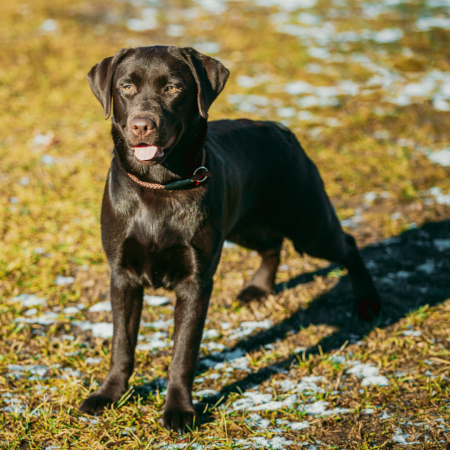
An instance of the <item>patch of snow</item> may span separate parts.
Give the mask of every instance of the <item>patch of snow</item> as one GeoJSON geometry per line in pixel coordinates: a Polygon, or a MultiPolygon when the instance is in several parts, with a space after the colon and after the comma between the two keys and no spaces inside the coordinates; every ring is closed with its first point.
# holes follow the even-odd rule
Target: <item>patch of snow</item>
{"type": "Polygon", "coordinates": [[[444,17],[421,17],[417,20],[416,25],[420,30],[427,31],[431,29],[432,28],[439,28],[450,29],[450,18],[444,17]]]}
{"type": "Polygon", "coordinates": [[[388,43],[397,41],[401,39],[404,35],[403,31],[401,29],[397,28],[392,28],[390,29],[385,29],[379,32],[374,33],[373,36],[373,40],[374,40],[379,43],[388,43]]]}
{"type": "Polygon", "coordinates": [[[417,441],[413,442],[409,442],[406,440],[410,438],[410,436],[409,435],[405,433],[399,428],[398,427],[395,434],[392,438],[393,441],[401,445],[408,445],[419,444],[421,443],[417,441]]]}
{"type": "Polygon", "coordinates": [[[435,239],[434,238],[433,243],[437,250],[441,252],[446,251],[450,249],[450,239],[435,239]]]}
{"type": "Polygon", "coordinates": [[[428,274],[432,274],[436,269],[436,268],[435,264],[433,260],[427,260],[426,262],[418,266],[417,266],[416,270],[418,270],[424,272],[428,274]]]}
{"type": "Polygon", "coordinates": [[[444,150],[437,151],[432,153],[428,155],[428,158],[433,162],[441,165],[445,167],[446,167],[450,166],[450,149],[442,149],[444,150]]]}
{"type": "Polygon", "coordinates": [[[88,364],[97,364],[101,362],[102,360],[101,358],[97,358],[89,357],[85,359],[85,363],[88,364]]]}
{"type": "Polygon", "coordinates": [[[154,329],[160,329],[167,328],[174,323],[174,320],[173,319],[169,319],[165,321],[163,320],[158,320],[154,322],[150,323],[141,322],[142,326],[146,327],[150,327],[154,329]]]}
{"type": "Polygon", "coordinates": [[[210,397],[219,396],[220,394],[220,392],[215,390],[210,389],[206,389],[204,390],[203,390],[193,393],[194,396],[201,397],[210,397]]]}
{"type": "Polygon", "coordinates": [[[212,42],[200,42],[202,43],[197,43],[192,46],[198,51],[202,53],[209,54],[215,54],[219,52],[221,47],[220,44],[212,42]]]}
{"type": "Polygon", "coordinates": [[[344,364],[346,360],[346,357],[342,355],[332,355],[330,358],[331,361],[335,363],[342,364],[344,364]]]}
{"type": "Polygon", "coordinates": [[[242,322],[238,328],[233,333],[228,336],[228,340],[245,337],[253,333],[257,329],[261,328],[265,329],[269,329],[273,323],[267,319],[262,321],[252,321],[242,322]]]}
{"type": "Polygon", "coordinates": [[[387,386],[389,383],[388,379],[384,376],[378,376],[379,369],[369,364],[356,363],[350,368],[346,370],[346,373],[355,375],[357,377],[362,379],[362,386],[376,385],[381,386],[387,386]]]}
{"type": "Polygon", "coordinates": [[[270,420],[264,419],[258,414],[256,413],[252,413],[249,418],[245,420],[245,424],[246,423],[251,427],[255,427],[263,429],[267,429],[268,428],[270,424],[270,420]]]}
{"type": "Polygon", "coordinates": [[[111,323],[102,322],[96,323],[92,323],[88,321],[75,321],[71,323],[85,331],[91,330],[94,337],[107,338],[111,338],[113,335],[113,324],[111,323]]]}
{"type": "Polygon", "coordinates": [[[133,18],[128,20],[126,24],[129,29],[133,31],[144,31],[157,28],[158,24],[157,17],[158,13],[157,9],[153,8],[144,8],[140,11],[142,12],[141,19],[137,19],[133,18]]]}
{"type": "Polygon", "coordinates": [[[67,307],[60,311],[64,314],[77,314],[79,311],[80,310],[76,307],[67,307]]]}
{"type": "Polygon", "coordinates": [[[330,403],[320,400],[308,405],[306,405],[303,410],[306,414],[315,415],[327,415],[342,414],[350,412],[350,409],[336,408],[329,410],[326,409],[326,406],[330,403]]]}
{"type": "Polygon", "coordinates": [[[70,284],[74,282],[74,278],[73,277],[57,276],[57,278],[55,280],[55,284],[59,286],[70,284]]]}
{"type": "Polygon", "coordinates": [[[46,19],[41,25],[40,27],[43,32],[46,33],[50,33],[55,32],[58,28],[58,26],[55,20],[51,19],[46,19]]]}
{"type": "Polygon", "coordinates": [[[185,31],[185,27],[184,27],[181,25],[170,24],[166,29],[166,34],[173,37],[180,37],[184,35],[185,31]]]}
{"type": "Polygon", "coordinates": [[[220,336],[220,334],[217,330],[213,329],[208,329],[210,330],[204,330],[202,339],[212,339],[216,338],[220,336]]]}
{"type": "Polygon", "coordinates": [[[47,165],[53,165],[55,162],[56,161],[55,158],[49,155],[46,154],[42,156],[41,159],[42,162],[47,165]]]}
{"type": "Polygon", "coordinates": [[[112,310],[111,306],[111,302],[108,300],[101,302],[95,304],[88,309],[89,312],[109,312],[112,310]]]}
{"type": "Polygon", "coordinates": [[[40,305],[44,305],[45,304],[47,300],[43,298],[40,298],[35,295],[31,294],[20,294],[12,299],[12,301],[16,301],[21,302],[23,307],[28,307],[40,305]]]}
{"type": "Polygon", "coordinates": [[[408,336],[415,336],[415,337],[423,335],[421,334],[423,333],[419,330],[413,331],[415,330],[406,330],[402,332],[403,335],[408,336]]]}
{"type": "Polygon", "coordinates": [[[162,306],[170,303],[170,302],[169,298],[162,296],[161,296],[144,295],[144,301],[147,305],[152,306],[162,306]]]}

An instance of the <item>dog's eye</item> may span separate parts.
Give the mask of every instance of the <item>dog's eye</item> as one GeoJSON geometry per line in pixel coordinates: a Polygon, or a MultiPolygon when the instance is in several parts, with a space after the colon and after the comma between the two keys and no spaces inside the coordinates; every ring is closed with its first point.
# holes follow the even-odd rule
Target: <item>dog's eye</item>
{"type": "Polygon", "coordinates": [[[133,90],[133,87],[130,85],[127,85],[123,86],[123,88],[124,90],[129,92],[133,90]]]}
{"type": "Polygon", "coordinates": [[[165,91],[168,92],[175,92],[179,90],[176,86],[170,85],[166,87],[165,91]]]}

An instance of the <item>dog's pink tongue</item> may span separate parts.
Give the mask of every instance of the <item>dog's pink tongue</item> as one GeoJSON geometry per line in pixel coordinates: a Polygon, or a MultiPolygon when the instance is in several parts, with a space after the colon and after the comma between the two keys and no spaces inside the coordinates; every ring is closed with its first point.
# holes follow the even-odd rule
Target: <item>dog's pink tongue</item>
{"type": "Polygon", "coordinates": [[[136,146],[135,149],[135,156],[140,160],[150,160],[152,159],[160,152],[161,148],[156,146],[136,146]]]}

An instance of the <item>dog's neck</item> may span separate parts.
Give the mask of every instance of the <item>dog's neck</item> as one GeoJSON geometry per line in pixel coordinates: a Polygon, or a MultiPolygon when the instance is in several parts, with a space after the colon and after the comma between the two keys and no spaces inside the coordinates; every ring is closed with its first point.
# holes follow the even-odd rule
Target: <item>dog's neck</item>
{"type": "Polygon", "coordinates": [[[114,153],[115,158],[120,164],[123,170],[136,176],[141,180],[152,183],[166,184],[190,177],[196,169],[201,166],[202,154],[207,132],[207,123],[206,119],[200,118],[187,129],[184,131],[181,137],[175,146],[170,152],[162,164],[150,165],[144,165],[137,162],[128,147],[119,130],[119,125],[113,121],[112,126],[112,136],[115,144],[114,153]]]}

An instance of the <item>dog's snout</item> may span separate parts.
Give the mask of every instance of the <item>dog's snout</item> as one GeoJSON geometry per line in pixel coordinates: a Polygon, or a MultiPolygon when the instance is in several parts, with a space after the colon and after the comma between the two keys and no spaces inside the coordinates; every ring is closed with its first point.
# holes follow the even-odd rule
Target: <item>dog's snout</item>
{"type": "Polygon", "coordinates": [[[143,138],[149,136],[153,131],[156,127],[156,123],[152,120],[147,118],[134,118],[130,123],[130,127],[131,131],[135,136],[143,138]]]}

